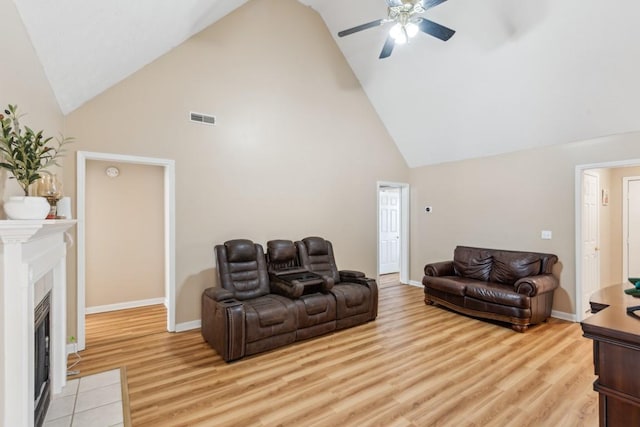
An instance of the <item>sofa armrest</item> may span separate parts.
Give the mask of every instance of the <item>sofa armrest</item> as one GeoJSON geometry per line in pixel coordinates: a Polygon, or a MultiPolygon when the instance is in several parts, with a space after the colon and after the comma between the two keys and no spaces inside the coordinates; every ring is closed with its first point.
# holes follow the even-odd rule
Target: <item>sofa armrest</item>
{"type": "Polygon", "coordinates": [[[526,295],[531,297],[534,296],[555,290],[559,285],[558,279],[551,274],[541,274],[543,275],[532,276],[519,279],[513,286],[517,293],[526,295]]]}
{"type": "Polygon", "coordinates": [[[322,277],[324,283],[323,288],[324,291],[328,291],[333,288],[335,284],[335,280],[332,277],[324,275],[322,277]]]}
{"type": "Polygon", "coordinates": [[[425,265],[424,270],[425,275],[434,277],[449,276],[455,276],[454,264],[452,260],[446,261],[431,263],[425,265]]]}
{"type": "Polygon", "coordinates": [[[215,301],[221,301],[230,300],[234,299],[234,293],[226,289],[218,287],[213,287],[205,289],[204,294],[215,301]]]}
{"type": "Polygon", "coordinates": [[[352,281],[352,279],[363,278],[365,278],[365,274],[363,272],[351,270],[340,270],[339,272],[340,280],[343,281],[352,281]]]}
{"type": "MultiPolygon", "coordinates": [[[[370,287],[371,281],[377,288],[377,285],[374,279],[366,277],[363,272],[348,270],[340,270],[339,273],[340,278],[340,282],[355,283],[370,287]]],[[[331,279],[325,276],[324,275],[325,279],[331,279]]]]}
{"type": "Polygon", "coordinates": [[[204,338],[216,351],[227,362],[244,357],[246,350],[245,345],[246,333],[244,304],[240,301],[233,299],[227,299],[219,301],[213,297],[220,292],[213,291],[220,288],[208,288],[202,293],[201,320],[201,333],[204,338]]]}

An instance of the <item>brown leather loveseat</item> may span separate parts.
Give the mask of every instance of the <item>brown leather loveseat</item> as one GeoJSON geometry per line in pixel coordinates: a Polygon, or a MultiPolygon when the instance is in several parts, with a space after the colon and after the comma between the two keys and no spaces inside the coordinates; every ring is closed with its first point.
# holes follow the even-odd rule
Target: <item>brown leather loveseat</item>
{"type": "Polygon", "coordinates": [[[375,280],[367,278],[363,273],[351,271],[339,271],[336,266],[331,242],[318,237],[310,237],[298,242],[276,240],[268,242],[266,256],[261,245],[245,239],[231,240],[215,247],[219,287],[208,288],[202,294],[202,321],[201,332],[206,341],[227,361],[266,351],[298,341],[371,321],[377,317],[378,292],[375,280]]]}
{"type": "Polygon", "coordinates": [[[510,323],[513,329],[522,333],[531,325],[545,321],[551,314],[554,291],[559,285],[557,278],[551,274],[553,265],[559,260],[556,255],[550,254],[478,248],[459,246],[454,250],[454,260],[427,264],[424,269],[425,274],[423,281],[426,305],[437,304],[468,315],[510,323]]]}

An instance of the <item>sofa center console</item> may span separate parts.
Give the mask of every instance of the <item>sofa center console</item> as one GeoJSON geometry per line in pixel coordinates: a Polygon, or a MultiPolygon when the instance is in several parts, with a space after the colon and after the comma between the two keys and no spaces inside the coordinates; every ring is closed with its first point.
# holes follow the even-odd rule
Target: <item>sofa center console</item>
{"type": "Polygon", "coordinates": [[[326,289],[326,280],[321,276],[304,269],[295,269],[293,272],[284,270],[276,273],[272,272],[270,275],[271,281],[274,283],[278,282],[283,285],[281,289],[285,289],[292,290],[289,292],[285,292],[285,296],[298,297],[302,295],[307,295],[322,291],[326,289]],[[300,289],[296,293],[295,289],[300,289]]]}

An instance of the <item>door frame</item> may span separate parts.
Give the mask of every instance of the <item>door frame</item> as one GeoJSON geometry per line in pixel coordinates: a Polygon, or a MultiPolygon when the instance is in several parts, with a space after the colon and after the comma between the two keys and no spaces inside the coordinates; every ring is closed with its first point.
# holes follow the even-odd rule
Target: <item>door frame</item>
{"type": "Polygon", "coordinates": [[[640,159],[630,159],[626,160],[576,165],[575,168],[574,188],[575,236],[575,321],[583,321],[586,307],[582,307],[582,298],[583,294],[582,289],[582,222],[582,179],[583,173],[589,169],[594,169],[613,168],[635,166],[640,166],[640,159]]]}
{"type": "Polygon", "coordinates": [[[85,349],[86,342],[85,327],[85,317],[86,255],[85,228],[86,214],[85,210],[86,200],[86,161],[91,160],[106,161],[163,167],[164,171],[164,265],[165,299],[167,310],[167,330],[175,333],[175,177],[175,160],[106,153],[78,151],[76,176],[77,181],[77,329],[76,334],[78,351],[85,349]]]}
{"type": "Polygon", "coordinates": [[[409,284],[409,236],[410,226],[409,222],[410,194],[410,185],[406,183],[383,181],[376,182],[376,206],[377,210],[376,233],[376,246],[377,250],[376,255],[376,273],[378,281],[380,277],[380,225],[381,221],[380,214],[380,192],[382,188],[396,188],[400,190],[400,255],[400,282],[409,284]]]}
{"type": "Polygon", "coordinates": [[[622,202],[622,247],[622,283],[626,283],[628,279],[628,225],[629,220],[628,215],[628,189],[629,181],[636,180],[640,180],[640,176],[630,176],[628,177],[623,177],[622,189],[623,193],[622,202]]]}

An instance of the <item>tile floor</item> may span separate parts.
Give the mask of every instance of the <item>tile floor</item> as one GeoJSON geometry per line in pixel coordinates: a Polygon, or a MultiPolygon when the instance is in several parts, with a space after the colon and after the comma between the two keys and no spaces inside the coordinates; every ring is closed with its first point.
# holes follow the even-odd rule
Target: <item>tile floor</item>
{"type": "Polygon", "coordinates": [[[120,369],[113,370],[68,381],[60,394],[54,395],[48,410],[44,425],[46,427],[111,427],[124,426],[122,392],[120,380],[120,369]]]}

